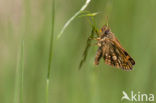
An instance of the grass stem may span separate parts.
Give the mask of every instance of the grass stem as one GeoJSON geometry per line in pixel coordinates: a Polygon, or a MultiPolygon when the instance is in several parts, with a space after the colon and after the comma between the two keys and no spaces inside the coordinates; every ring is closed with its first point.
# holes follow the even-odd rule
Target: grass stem
{"type": "Polygon", "coordinates": [[[15,92],[14,99],[14,103],[23,103],[23,81],[24,67],[24,40],[21,40],[21,41],[20,45],[21,43],[20,50],[19,57],[17,61],[16,78],[15,81],[15,92]]]}
{"type": "Polygon", "coordinates": [[[52,26],[51,30],[50,41],[49,54],[48,68],[48,70],[46,82],[46,103],[50,102],[48,101],[49,99],[49,82],[50,74],[52,66],[52,58],[53,46],[53,42],[54,28],[55,14],[55,0],[53,0],[52,5],[52,14],[51,12],[52,16],[52,26]]]}

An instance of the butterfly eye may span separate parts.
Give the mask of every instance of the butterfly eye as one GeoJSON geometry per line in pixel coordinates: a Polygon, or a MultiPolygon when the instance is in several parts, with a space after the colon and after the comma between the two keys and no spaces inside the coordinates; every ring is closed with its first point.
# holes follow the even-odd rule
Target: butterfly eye
{"type": "Polygon", "coordinates": [[[109,29],[105,31],[105,34],[109,34],[109,29]]]}

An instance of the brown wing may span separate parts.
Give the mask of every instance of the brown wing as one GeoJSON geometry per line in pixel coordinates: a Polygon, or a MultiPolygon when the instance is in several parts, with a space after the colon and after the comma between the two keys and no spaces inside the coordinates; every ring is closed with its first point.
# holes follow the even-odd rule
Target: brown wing
{"type": "Polygon", "coordinates": [[[135,62],[124,49],[123,49],[118,41],[110,40],[111,39],[106,39],[105,43],[102,48],[103,50],[102,49],[103,53],[103,57],[105,61],[106,64],[119,68],[121,68],[125,70],[132,70],[133,66],[135,63],[135,62]]]}

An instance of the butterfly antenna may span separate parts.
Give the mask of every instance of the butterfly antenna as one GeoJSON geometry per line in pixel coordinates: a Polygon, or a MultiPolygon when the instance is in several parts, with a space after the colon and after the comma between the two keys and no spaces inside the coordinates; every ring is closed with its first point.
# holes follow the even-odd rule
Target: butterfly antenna
{"type": "Polygon", "coordinates": [[[106,16],[106,25],[108,28],[108,16],[106,16]]]}

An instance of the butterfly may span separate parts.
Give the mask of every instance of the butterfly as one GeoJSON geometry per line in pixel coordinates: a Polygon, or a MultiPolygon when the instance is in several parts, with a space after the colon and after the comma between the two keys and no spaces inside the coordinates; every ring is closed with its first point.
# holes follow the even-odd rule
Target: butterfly
{"type": "Polygon", "coordinates": [[[95,62],[94,60],[95,65],[98,65],[101,58],[103,58],[105,62],[105,64],[107,64],[117,68],[122,68],[124,70],[132,70],[133,66],[135,65],[135,61],[133,59],[126,51],[121,45],[117,38],[115,36],[111,31],[111,29],[107,26],[109,25],[104,25],[101,29],[99,35],[96,39],[97,41],[98,48],[95,58],[95,62]]]}

